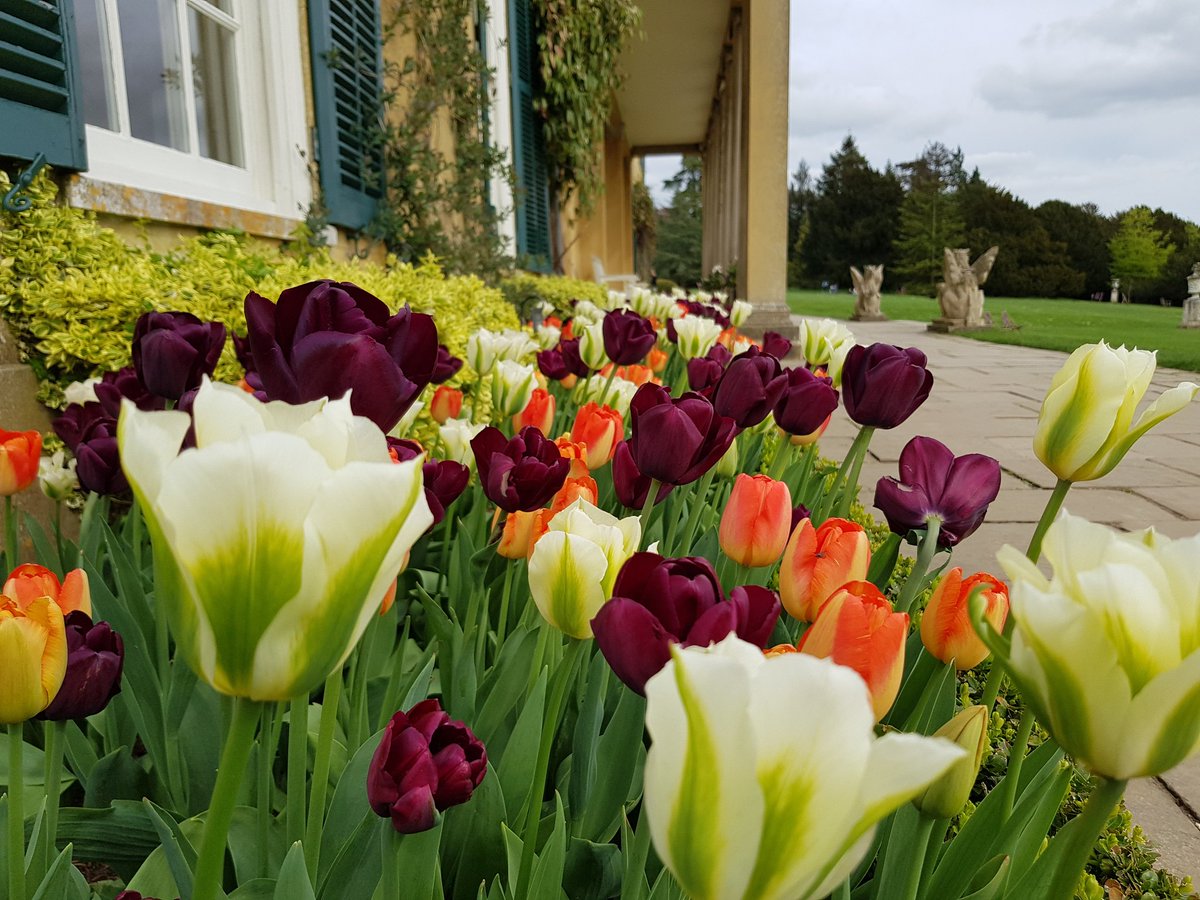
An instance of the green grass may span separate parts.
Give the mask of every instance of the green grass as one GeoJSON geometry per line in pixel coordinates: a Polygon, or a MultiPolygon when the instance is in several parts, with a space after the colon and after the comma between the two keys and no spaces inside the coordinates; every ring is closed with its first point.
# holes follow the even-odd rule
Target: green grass
{"type": "MultiPolygon", "coordinates": [[[[1158,350],[1158,362],[1162,366],[1200,372],[1200,330],[1180,330],[1181,309],[1145,305],[1129,305],[1059,299],[987,297],[985,307],[997,324],[995,328],[962,334],[974,339],[1070,352],[1080,345],[1105,340],[1112,344],[1158,350]],[[999,326],[1002,311],[1007,311],[1013,321],[1022,326],[1019,330],[1007,330],[999,326]]],[[[854,298],[851,294],[832,295],[817,291],[790,290],[788,297],[792,311],[805,315],[848,319],[853,310],[854,298]]],[[[884,294],[881,309],[890,318],[929,322],[939,314],[936,300],[921,296],[884,294]]]]}

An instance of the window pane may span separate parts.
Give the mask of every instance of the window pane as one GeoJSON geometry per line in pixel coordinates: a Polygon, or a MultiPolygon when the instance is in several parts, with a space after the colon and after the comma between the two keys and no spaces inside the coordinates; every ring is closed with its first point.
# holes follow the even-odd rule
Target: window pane
{"type": "Polygon", "coordinates": [[[198,144],[201,156],[235,165],[242,165],[242,157],[236,86],[236,64],[234,50],[234,33],[192,7],[189,11],[189,21],[198,144]]]}
{"type": "Polygon", "coordinates": [[[118,130],[113,93],[115,89],[108,43],[106,15],[103,6],[104,0],[78,0],[75,7],[75,20],[79,44],[80,78],[83,89],[83,101],[86,123],[112,130],[118,130]]]}
{"type": "Polygon", "coordinates": [[[175,0],[118,0],[121,38],[132,137],[183,150],[189,150],[175,0]]]}

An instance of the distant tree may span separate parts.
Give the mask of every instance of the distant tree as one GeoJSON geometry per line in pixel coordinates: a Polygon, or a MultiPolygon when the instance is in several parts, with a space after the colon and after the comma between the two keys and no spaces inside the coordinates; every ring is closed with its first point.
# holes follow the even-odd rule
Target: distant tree
{"type": "Polygon", "coordinates": [[[661,213],[657,231],[657,244],[655,258],[656,275],[686,286],[695,285],[701,277],[703,224],[702,219],[702,193],[701,189],[702,163],[700,157],[684,157],[681,170],[663,184],[673,192],[669,207],[661,213]]]}
{"type": "Polygon", "coordinates": [[[962,246],[965,226],[958,206],[958,190],[965,184],[962,149],[950,150],[939,141],[926,146],[921,158],[897,166],[905,191],[900,213],[898,234],[895,243],[895,273],[909,286],[933,296],[936,284],[942,274],[944,248],[962,246]]]}
{"type": "Polygon", "coordinates": [[[1007,191],[985,182],[976,171],[958,193],[957,202],[966,227],[964,244],[976,255],[994,244],[1000,246],[1000,252],[987,283],[987,291],[994,295],[1055,297],[1081,295],[1085,274],[1072,266],[1065,243],[1052,238],[1038,216],[1029,205],[1007,191]]]}
{"type": "Polygon", "coordinates": [[[806,277],[812,281],[849,282],[849,266],[879,263],[890,264],[892,260],[891,248],[896,236],[903,193],[899,178],[890,167],[881,172],[872,168],[857,147],[852,136],[848,135],[823,169],[808,211],[806,222],[801,223],[799,259],[806,277]]]}
{"type": "Polygon", "coordinates": [[[809,209],[815,197],[815,191],[811,174],[807,162],[801,159],[789,183],[788,192],[788,236],[787,240],[788,270],[788,285],[799,285],[804,279],[803,266],[800,259],[800,247],[802,239],[808,229],[807,222],[809,209]]]}
{"type": "Polygon", "coordinates": [[[1110,262],[1108,243],[1116,229],[1116,221],[1110,217],[1103,216],[1096,205],[1091,203],[1073,205],[1061,200],[1051,200],[1043,203],[1034,211],[1052,239],[1065,243],[1070,266],[1084,274],[1081,297],[1101,293],[1107,297],[1110,283],[1110,262]]]}
{"type": "Polygon", "coordinates": [[[1175,248],[1155,226],[1154,215],[1147,206],[1133,208],[1121,215],[1119,228],[1109,243],[1112,277],[1121,279],[1121,289],[1132,301],[1135,285],[1140,281],[1152,281],[1159,276],[1175,248]]]}
{"type": "Polygon", "coordinates": [[[1156,208],[1153,213],[1155,228],[1161,232],[1169,244],[1175,248],[1156,277],[1140,285],[1142,298],[1147,302],[1157,302],[1160,298],[1175,303],[1180,303],[1187,295],[1186,280],[1194,264],[1200,260],[1200,227],[1179,216],[1156,208]]]}

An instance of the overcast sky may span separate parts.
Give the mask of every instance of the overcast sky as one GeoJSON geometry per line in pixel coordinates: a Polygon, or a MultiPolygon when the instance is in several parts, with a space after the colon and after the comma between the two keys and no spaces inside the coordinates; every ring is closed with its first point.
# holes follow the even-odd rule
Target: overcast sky
{"type": "MultiPolygon", "coordinates": [[[[1095,203],[1107,214],[1141,204],[1160,206],[1200,223],[1200,0],[1007,0],[1002,4],[971,0],[792,0],[789,147],[789,172],[804,158],[816,176],[849,131],[874,167],[915,158],[931,139],[964,149],[968,170],[977,166],[983,176],[1035,205],[1051,198],[1095,203]]],[[[678,157],[648,160],[647,179],[653,188],[678,168],[678,157]]]]}

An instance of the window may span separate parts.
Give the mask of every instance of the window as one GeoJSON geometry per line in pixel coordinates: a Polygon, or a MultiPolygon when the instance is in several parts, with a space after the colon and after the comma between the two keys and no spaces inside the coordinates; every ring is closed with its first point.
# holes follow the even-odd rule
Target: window
{"type": "Polygon", "coordinates": [[[75,6],[82,89],[92,178],[190,198],[293,217],[308,198],[308,180],[300,149],[308,145],[305,134],[298,16],[294,4],[261,3],[254,0],[77,0],[75,6]]]}

